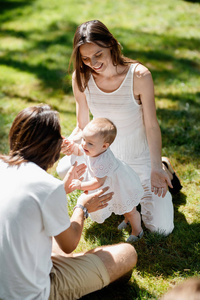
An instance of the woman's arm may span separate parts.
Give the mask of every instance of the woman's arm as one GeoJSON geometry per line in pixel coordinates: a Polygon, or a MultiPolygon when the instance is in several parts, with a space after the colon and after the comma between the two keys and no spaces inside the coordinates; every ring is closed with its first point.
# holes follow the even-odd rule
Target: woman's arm
{"type": "Polygon", "coordinates": [[[134,94],[139,95],[143,108],[144,117],[144,121],[150,153],[151,159],[151,182],[152,190],[154,193],[164,197],[167,191],[168,185],[171,186],[171,182],[166,172],[162,168],[161,152],[162,144],[160,127],[159,126],[156,115],[156,109],[154,95],[154,86],[151,74],[147,68],[142,65],[138,65],[135,73],[134,80],[134,94]],[[156,188],[157,190],[153,189],[156,188]]]}
{"type": "Polygon", "coordinates": [[[74,95],[76,102],[76,113],[77,125],[68,138],[69,142],[68,144],[63,143],[61,150],[62,153],[69,156],[69,155],[73,154],[73,141],[78,143],[81,141],[82,135],[82,131],[87,124],[88,124],[90,120],[89,115],[89,110],[85,94],[79,90],[77,84],[75,76],[75,72],[74,71],[72,78],[72,86],[74,95]]]}
{"type": "Polygon", "coordinates": [[[76,80],[75,72],[74,71],[72,78],[72,86],[74,95],[76,102],[76,111],[77,125],[75,129],[73,131],[69,138],[70,139],[75,141],[79,141],[81,137],[82,131],[87,124],[88,124],[90,120],[89,113],[89,109],[87,103],[86,97],[84,93],[79,90],[76,80]]]}

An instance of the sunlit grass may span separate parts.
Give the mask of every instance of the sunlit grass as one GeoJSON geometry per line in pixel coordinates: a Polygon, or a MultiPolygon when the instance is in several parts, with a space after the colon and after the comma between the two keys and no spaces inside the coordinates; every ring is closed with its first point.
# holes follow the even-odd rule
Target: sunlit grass
{"type": "MultiPolygon", "coordinates": [[[[175,228],[173,233],[168,238],[146,232],[144,238],[135,246],[138,253],[138,262],[128,286],[119,289],[111,288],[91,296],[91,300],[100,299],[157,299],[169,288],[189,277],[200,274],[200,244],[199,235],[200,227],[199,223],[200,213],[199,201],[200,197],[200,166],[199,162],[200,144],[200,123],[199,119],[200,105],[200,56],[199,47],[200,33],[199,26],[200,4],[180,0],[156,1],[142,0],[138,1],[92,0],[63,0],[9,1],[5,0],[1,2],[0,27],[0,152],[4,153],[8,152],[8,133],[13,120],[17,113],[23,108],[40,103],[50,104],[53,108],[59,111],[63,134],[68,136],[76,125],[75,103],[71,87],[71,76],[68,72],[69,61],[72,50],[72,41],[76,27],[82,22],[93,19],[98,19],[104,22],[121,43],[125,55],[139,61],[144,64],[151,70],[155,85],[155,94],[158,120],[161,128],[163,140],[163,155],[168,156],[179,175],[183,186],[181,193],[174,197],[175,228]]],[[[119,243],[126,240],[130,231],[118,232],[116,228],[122,217],[112,216],[102,225],[95,224],[89,218],[85,223],[84,231],[79,245],[76,251],[86,251],[98,245],[119,243]]],[[[69,213],[71,214],[79,193],[75,192],[69,196],[69,213]]],[[[56,177],[56,164],[49,172],[56,177]]]]}

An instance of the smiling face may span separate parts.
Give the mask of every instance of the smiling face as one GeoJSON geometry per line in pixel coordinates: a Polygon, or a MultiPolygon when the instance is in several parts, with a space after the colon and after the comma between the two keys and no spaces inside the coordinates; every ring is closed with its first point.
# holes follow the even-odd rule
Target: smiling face
{"type": "Polygon", "coordinates": [[[105,143],[103,138],[100,133],[97,133],[92,130],[86,129],[83,129],[82,142],[81,144],[84,151],[88,156],[95,157],[99,155],[105,151],[108,148],[109,144],[110,143],[105,143]]]}
{"type": "Polygon", "coordinates": [[[101,47],[96,44],[91,43],[87,43],[81,46],[80,47],[80,52],[83,63],[88,66],[97,73],[101,73],[102,72],[111,64],[113,65],[111,55],[110,48],[105,48],[101,47]]]}

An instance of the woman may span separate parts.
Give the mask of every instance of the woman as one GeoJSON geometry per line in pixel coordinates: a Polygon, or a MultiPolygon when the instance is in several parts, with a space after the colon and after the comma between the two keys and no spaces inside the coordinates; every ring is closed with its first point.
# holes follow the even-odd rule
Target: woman
{"type": "MultiPolygon", "coordinates": [[[[94,118],[101,117],[110,119],[117,127],[118,134],[116,139],[111,148],[116,157],[128,163],[138,174],[142,183],[145,192],[144,196],[141,200],[141,212],[143,221],[146,227],[151,231],[158,231],[167,235],[172,232],[174,227],[173,220],[173,208],[171,195],[168,191],[168,187],[173,188],[171,180],[176,179],[179,185],[178,190],[180,190],[181,185],[168,160],[169,159],[165,159],[165,170],[164,172],[161,156],[161,134],[156,115],[156,110],[154,96],[154,87],[152,77],[150,71],[144,66],[138,62],[124,57],[121,53],[121,46],[109,31],[105,25],[97,20],[85,22],[77,28],[74,38],[73,53],[72,55],[74,63],[73,83],[73,90],[76,101],[77,126],[70,137],[72,139],[77,139],[81,136],[81,132],[90,120],[89,115],[90,111],[94,118]]],[[[63,145],[63,152],[69,156],[72,151],[70,143],[63,145]]],[[[60,163],[58,167],[58,173],[62,173],[64,168],[65,158],[60,163]]],[[[128,221],[128,217],[120,224],[119,229],[126,228],[128,221]]]]}

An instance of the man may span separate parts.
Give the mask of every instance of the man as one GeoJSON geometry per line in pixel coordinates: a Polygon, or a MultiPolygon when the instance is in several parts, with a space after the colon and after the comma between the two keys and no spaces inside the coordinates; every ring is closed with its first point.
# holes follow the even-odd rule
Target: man
{"type": "Polygon", "coordinates": [[[112,198],[112,193],[105,194],[108,188],[89,195],[83,193],[78,199],[70,220],[67,209],[66,193],[72,192],[69,185],[73,179],[80,178],[86,169],[84,164],[77,166],[77,163],[70,169],[62,182],[46,172],[59,158],[62,142],[61,131],[57,113],[45,104],[24,109],[18,114],[13,123],[9,133],[10,149],[9,155],[0,155],[0,180],[1,184],[0,197],[0,299],[21,299],[25,300],[32,299],[50,300],[63,299],[78,299],[82,296],[102,288],[127,273],[136,265],[137,255],[132,245],[123,243],[116,245],[99,247],[86,253],[72,254],[79,243],[85,219],[89,213],[107,206],[107,202],[112,198]],[[65,254],[60,256],[55,250],[51,257],[52,247],[52,237],[54,237],[57,244],[65,254]]]}

